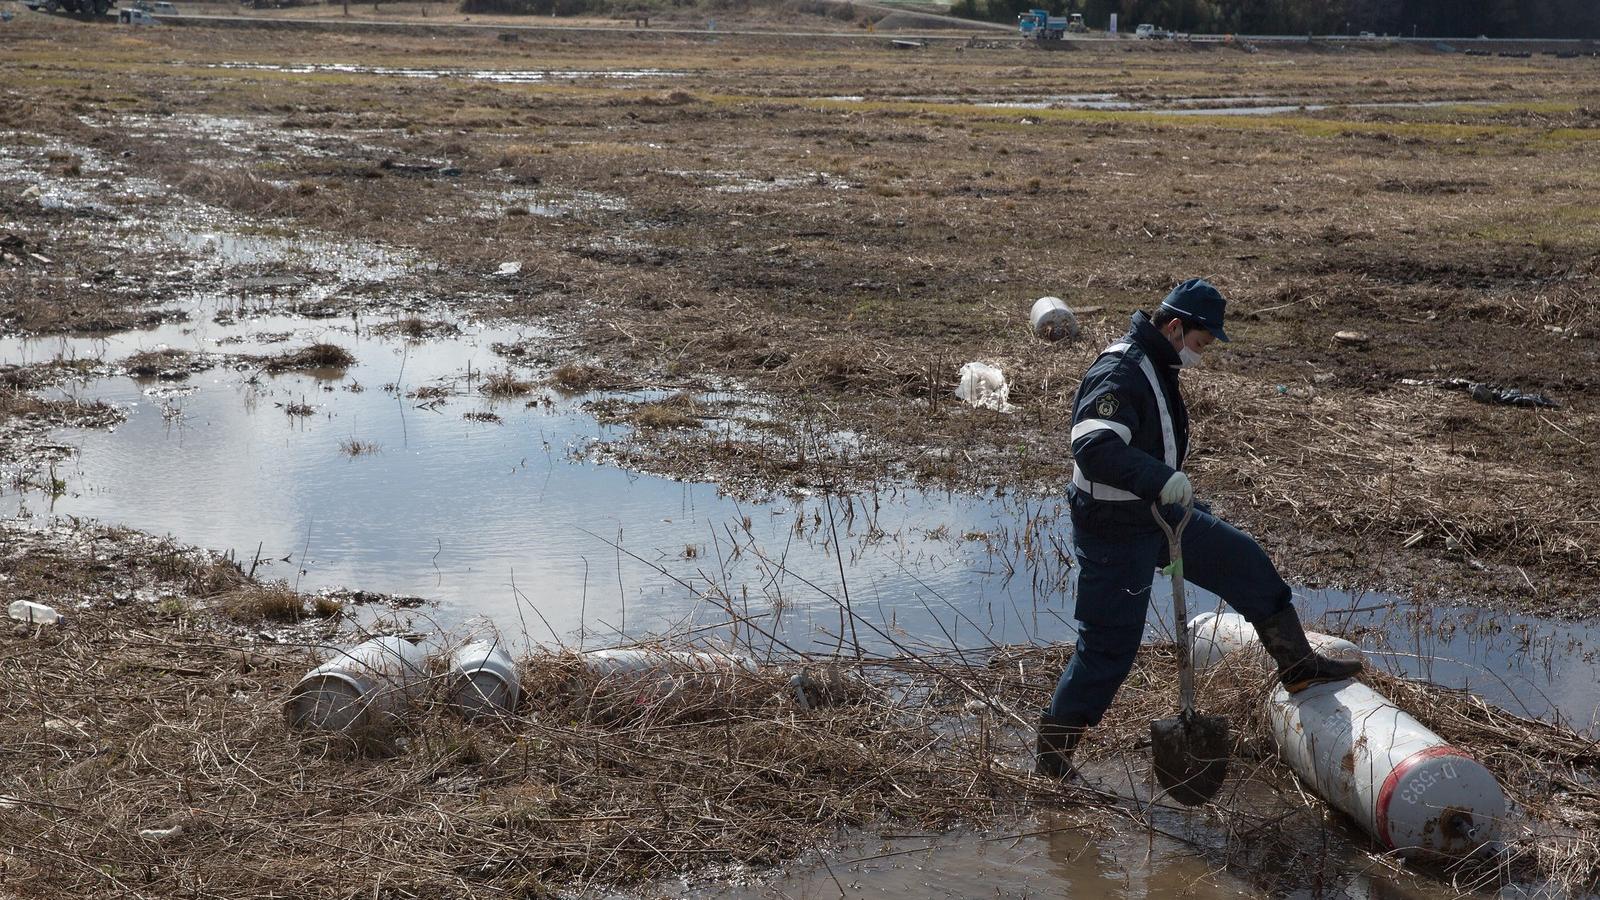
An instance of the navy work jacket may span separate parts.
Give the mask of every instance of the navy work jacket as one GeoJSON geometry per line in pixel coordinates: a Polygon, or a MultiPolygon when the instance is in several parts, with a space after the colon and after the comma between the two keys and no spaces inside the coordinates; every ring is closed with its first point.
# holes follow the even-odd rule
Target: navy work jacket
{"type": "Polygon", "coordinates": [[[1074,471],[1068,498],[1074,525],[1080,534],[1087,532],[1110,536],[1123,531],[1158,531],[1149,508],[1173,473],[1181,468],[1188,449],[1188,416],[1178,383],[1179,356],[1144,311],[1135,312],[1128,333],[1101,353],[1083,377],[1076,396],[1071,436],[1074,471]]]}

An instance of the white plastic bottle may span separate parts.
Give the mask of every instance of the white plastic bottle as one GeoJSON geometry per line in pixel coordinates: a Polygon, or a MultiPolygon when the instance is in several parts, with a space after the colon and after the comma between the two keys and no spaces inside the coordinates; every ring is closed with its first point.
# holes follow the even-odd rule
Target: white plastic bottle
{"type": "Polygon", "coordinates": [[[8,607],[8,613],[10,617],[20,622],[31,624],[43,625],[56,624],[64,618],[56,609],[47,605],[27,600],[17,600],[10,603],[8,607]]]}

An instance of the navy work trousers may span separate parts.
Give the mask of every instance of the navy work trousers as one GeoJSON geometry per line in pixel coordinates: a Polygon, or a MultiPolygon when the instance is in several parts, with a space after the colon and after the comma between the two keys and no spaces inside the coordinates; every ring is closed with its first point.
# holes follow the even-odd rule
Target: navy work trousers
{"type": "MultiPolygon", "coordinates": [[[[1115,534],[1100,534],[1086,528],[1074,534],[1079,567],[1075,616],[1080,626],[1075,652],[1054,691],[1049,715],[1073,724],[1097,725],[1130,670],[1142,639],[1155,571],[1169,561],[1167,537],[1159,531],[1117,529],[1115,534]]],[[[1254,625],[1291,604],[1291,591],[1259,544],[1249,535],[1213,515],[1197,509],[1182,536],[1185,581],[1215,593],[1254,625]]]]}

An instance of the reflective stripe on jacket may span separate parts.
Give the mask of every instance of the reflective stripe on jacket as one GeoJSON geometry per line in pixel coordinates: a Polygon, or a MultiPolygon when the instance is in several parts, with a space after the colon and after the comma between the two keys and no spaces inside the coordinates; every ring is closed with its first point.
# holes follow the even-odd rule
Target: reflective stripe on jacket
{"type": "Polygon", "coordinates": [[[1071,442],[1074,470],[1072,480],[1073,507],[1103,507],[1103,515],[1094,516],[1133,524],[1146,523],[1153,528],[1147,508],[1174,472],[1181,469],[1188,447],[1188,417],[1177,379],[1178,355],[1143,311],[1134,314],[1128,334],[1102,352],[1082,378],[1075,401],[1071,442]]]}

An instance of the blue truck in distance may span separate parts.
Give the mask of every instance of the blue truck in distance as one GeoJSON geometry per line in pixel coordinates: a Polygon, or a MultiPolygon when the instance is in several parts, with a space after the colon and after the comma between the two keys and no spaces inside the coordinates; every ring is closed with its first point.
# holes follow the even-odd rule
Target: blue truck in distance
{"type": "Polygon", "coordinates": [[[1021,37],[1039,40],[1060,40],[1069,32],[1079,33],[1087,31],[1082,14],[1076,13],[1066,16],[1051,16],[1047,10],[1035,8],[1018,15],[1018,26],[1021,37]]]}

